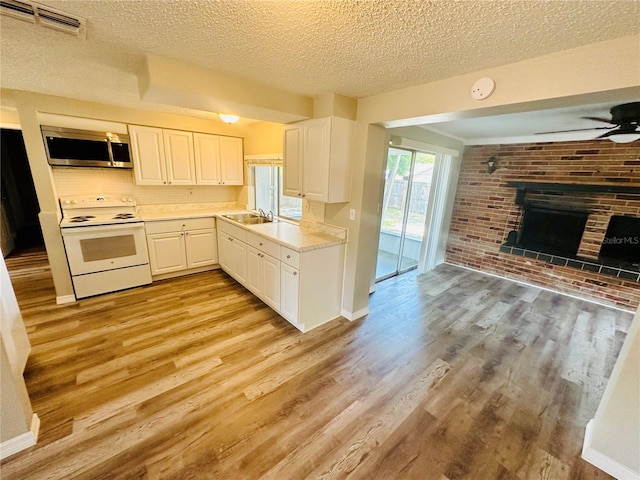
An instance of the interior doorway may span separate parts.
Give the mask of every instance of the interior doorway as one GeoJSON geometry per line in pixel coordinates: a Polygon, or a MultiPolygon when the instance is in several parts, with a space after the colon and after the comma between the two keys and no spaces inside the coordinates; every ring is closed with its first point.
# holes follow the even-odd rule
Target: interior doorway
{"type": "Polygon", "coordinates": [[[40,209],[21,131],[12,129],[2,128],[0,132],[0,154],[2,233],[2,252],[5,257],[12,252],[15,254],[25,250],[44,248],[44,242],[38,216],[40,209]]]}
{"type": "Polygon", "coordinates": [[[375,280],[379,281],[410,270],[417,268],[419,263],[425,231],[425,225],[436,159],[436,154],[402,148],[390,147],[388,152],[377,259],[375,280]]]}

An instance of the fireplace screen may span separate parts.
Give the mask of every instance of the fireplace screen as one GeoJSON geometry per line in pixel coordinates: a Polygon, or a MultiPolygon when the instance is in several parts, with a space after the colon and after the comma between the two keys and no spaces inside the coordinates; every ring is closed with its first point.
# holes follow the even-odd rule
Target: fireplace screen
{"type": "Polygon", "coordinates": [[[552,254],[570,256],[576,255],[580,244],[589,212],[555,210],[538,207],[526,207],[518,244],[522,247],[531,250],[552,254]]]}

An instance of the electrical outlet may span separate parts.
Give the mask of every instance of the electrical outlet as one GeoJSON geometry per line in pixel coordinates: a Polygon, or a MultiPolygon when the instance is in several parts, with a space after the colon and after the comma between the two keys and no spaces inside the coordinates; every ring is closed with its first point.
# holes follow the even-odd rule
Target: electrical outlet
{"type": "Polygon", "coordinates": [[[356,218],[356,210],[354,209],[350,209],[349,212],[349,220],[354,221],[356,218]]]}

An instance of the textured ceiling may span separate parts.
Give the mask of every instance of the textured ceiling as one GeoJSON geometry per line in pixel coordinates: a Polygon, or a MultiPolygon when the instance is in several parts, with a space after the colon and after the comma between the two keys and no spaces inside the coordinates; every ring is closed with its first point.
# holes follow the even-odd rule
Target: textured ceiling
{"type": "Polygon", "coordinates": [[[140,101],[137,80],[137,73],[147,52],[170,57],[294,93],[314,96],[331,91],[354,97],[361,97],[436,80],[640,32],[640,0],[520,1],[318,0],[179,0],[42,0],[42,3],[88,20],[87,39],[83,40],[1,16],[0,84],[5,88],[20,89],[119,104],[133,104],[140,101]]]}

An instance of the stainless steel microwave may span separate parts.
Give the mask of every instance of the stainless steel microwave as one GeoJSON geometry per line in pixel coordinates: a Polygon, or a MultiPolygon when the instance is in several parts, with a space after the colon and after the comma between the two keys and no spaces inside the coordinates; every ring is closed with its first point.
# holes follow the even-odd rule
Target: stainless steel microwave
{"type": "Polygon", "coordinates": [[[129,147],[129,135],[115,133],[46,126],[41,126],[48,162],[51,166],[59,166],[101,167],[116,168],[133,168],[129,147]]]}

